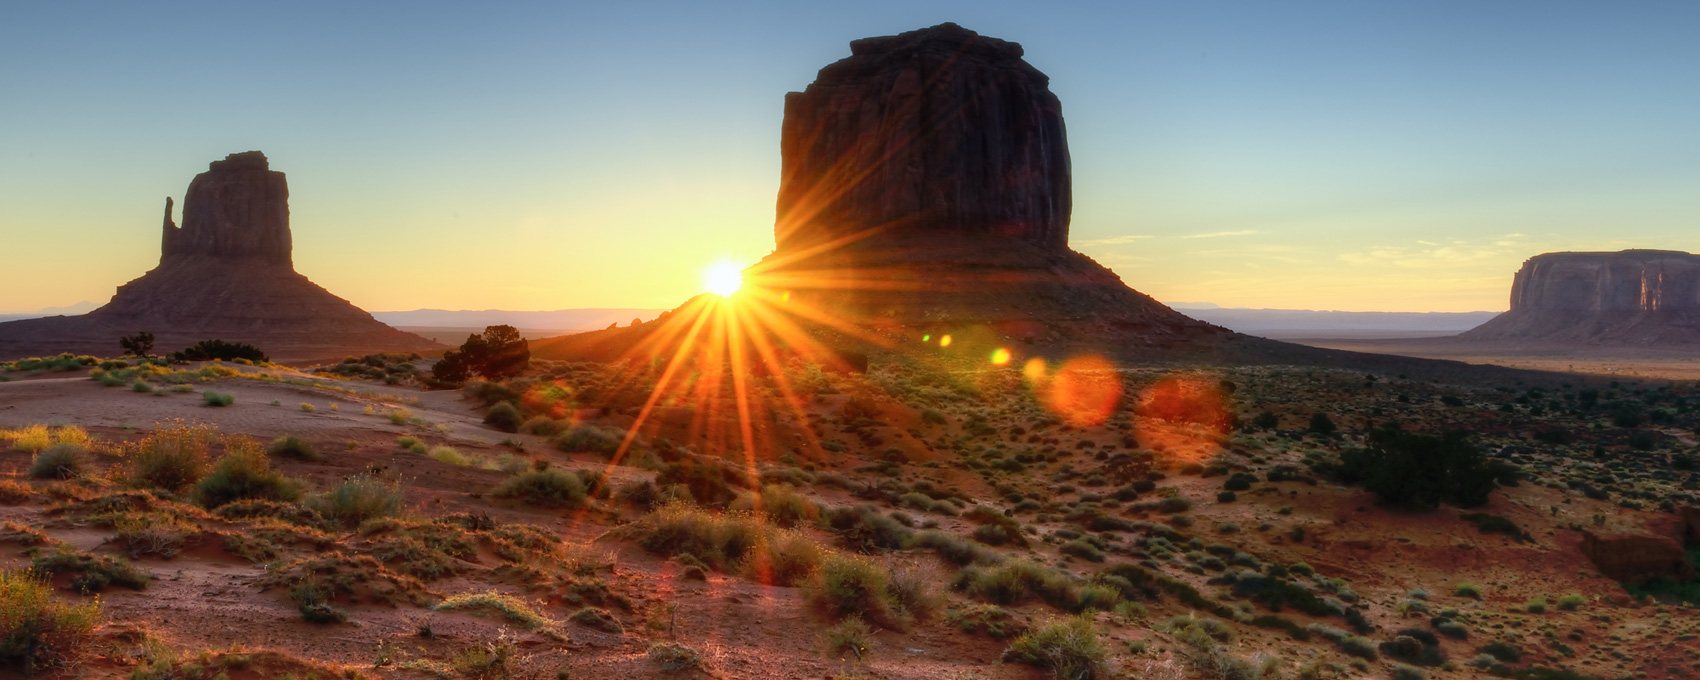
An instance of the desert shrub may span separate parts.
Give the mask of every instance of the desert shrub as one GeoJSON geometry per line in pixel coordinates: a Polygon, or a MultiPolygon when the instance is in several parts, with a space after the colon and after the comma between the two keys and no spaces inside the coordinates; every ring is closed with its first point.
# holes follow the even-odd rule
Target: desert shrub
{"type": "Polygon", "coordinates": [[[1376,494],[1378,501],[1388,505],[1430,509],[1443,501],[1459,507],[1475,507],[1485,503],[1489,494],[1498,486],[1516,484],[1517,470],[1506,463],[1491,460],[1470,442],[1467,433],[1452,430],[1439,437],[1404,432],[1394,423],[1369,432],[1367,448],[1348,450],[1341,455],[1341,463],[1332,470],[1336,478],[1345,483],[1359,483],[1376,494]]]}
{"type": "Polygon", "coordinates": [[[123,558],[89,553],[61,547],[52,552],[37,553],[33,556],[31,568],[34,572],[50,577],[66,574],[74,575],[69,584],[71,590],[85,595],[102,591],[109,585],[135,590],[144,590],[152,579],[151,575],[139,569],[123,558]]]}
{"type": "Polygon", "coordinates": [[[1220,503],[1231,503],[1237,501],[1237,494],[1232,491],[1222,491],[1217,494],[1217,501],[1220,503]]]}
{"type": "Polygon", "coordinates": [[[952,582],[952,587],[976,599],[1003,605],[1018,604],[1032,598],[1038,598],[1061,610],[1072,613],[1080,609],[1080,587],[1071,577],[1064,573],[1025,559],[1014,559],[994,567],[969,566],[961,570],[952,582]]]}
{"type": "Polygon", "coordinates": [[[672,672],[695,669],[701,667],[703,663],[703,658],[696,650],[682,643],[674,642],[657,642],[650,645],[646,653],[648,660],[666,672],[672,672]]]}
{"type": "Polygon", "coordinates": [[[582,482],[578,477],[559,468],[551,467],[543,470],[528,470],[510,477],[502,482],[492,491],[492,495],[501,498],[518,498],[529,504],[552,507],[576,507],[583,504],[588,495],[582,482]]]}
{"type": "Polygon", "coordinates": [[[226,453],[213,467],[210,473],[196,485],[196,495],[202,506],[211,509],[239,500],[258,500],[284,502],[294,502],[303,495],[300,484],[271,469],[269,459],[253,440],[242,437],[231,437],[226,444],[226,453]]]}
{"type": "Polygon", "coordinates": [[[148,393],[152,393],[154,390],[153,386],[143,380],[139,379],[131,383],[131,387],[132,391],[145,394],[148,393]]]}
{"type": "Polygon", "coordinates": [[[500,402],[489,408],[485,415],[483,422],[495,429],[505,432],[517,432],[524,421],[522,414],[513,404],[506,402],[500,402]]]}
{"type": "Polygon", "coordinates": [[[1436,617],[1431,619],[1431,623],[1440,634],[1449,638],[1461,640],[1468,639],[1469,635],[1469,631],[1466,626],[1451,619],[1443,617],[1436,617]]]}
{"type": "Polygon", "coordinates": [[[76,661],[83,649],[91,643],[94,628],[100,613],[98,602],[78,605],[67,604],[54,599],[51,586],[24,570],[0,570],[0,660],[18,663],[26,676],[33,675],[36,671],[65,667],[76,661]]]}
{"type": "Polygon", "coordinates": [[[56,443],[42,449],[35,456],[28,470],[28,474],[31,478],[42,479],[68,479],[82,476],[88,472],[87,453],[83,447],[73,443],[56,443]]]}
{"type": "Polygon", "coordinates": [[[1484,534],[1497,533],[1513,537],[1521,542],[1533,542],[1532,538],[1509,519],[1499,516],[1482,513],[1462,513],[1459,518],[1476,526],[1479,531],[1484,534]]]}
{"type": "Polygon", "coordinates": [[[1556,605],[1558,609],[1565,611],[1573,611],[1577,609],[1587,602],[1586,598],[1578,594],[1567,594],[1558,599],[1556,605]]]}
{"type": "Polygon", "coordinates": [[[1313,414],[1309,420],[1308,429],[1309,432],[1325,436],[1333,434],[1337,429],[1336,424],[1324,413],[1319,412],[1313,414]]]}
{"type": "Polygon", "coordinates": [[[1003,659],[1050,671],[1057,678],[1075,680],[1091,680],[1115,677],[1106,660],[1108,655],[1089,619],[1083,616],[1064,619],[1027,632],[1016,638],[1003,654],[1003,659]]]}
{"type": "Polygon", "coordinates": [[[1479,586],[1467,582],[1456,584],[1454,591],[1455,596],[1466,597],[1479,600],[1482,599],[1482,592],[1479,586]]]}
{"type": "Polygon", "coordinates": [[[1244,660],[1231,654],[1221,643],[1231,643],[1234,636],[1231,628],[1222,622],[1211,618],[1186,615],[1172,617],[1164,625],[1180,644],[1177,650],[1180,657],[1206,678],[1217,680],[1255,680],[1260,676],[1256,668],[1244,660]]]}
{"type": "Polygon", "coordinates": [[[227,342],[219,339],[201,341],[172,355],[172,360],[179,362],[224,360],[229,361],[244,359],[257,363],[267,362],[268,358],[263,351],[250,344],[227,342]]]}
{"type": "Polygon", "coordinates": [[[1506,642],[1497,641],[1481,646],[1476,650],[1480,653],[1489,655],[1501,662],[1508,663],[1515,663],[1521,661],[1522,651],[1514,645],[1506,642]]]}
{"type": "Polygon", "coordinates": [[[1188,498],[1177,496],[1165,498],[1158,502],[1156,509],[1160,512],[1167,514],[1173,514],[1189,511],[1192,507],[1192,503],[1188,498]]]}
{"type": "Polygon", "coordinates": [[[814,577],[805,587],[809,600],[835,618],[841,619],[852,616],[862,617],[896,629],[903,629],[907,624],[910,616],[897,601],[890,588],[891,572],[887,567],[861,556],[834,554],[826,556],[814,577]]]}
{"type": "Polygon", "coordinates": [[[587,452],[610,456],[617,452],[627,433],[616,429],[587,424],[580,424],[558,434],[551,439],[551,443],[559,450],[570,453],[587,452]]]}
{"type": "Polygon", "coordinates": [[[305,504],[330,522],[347,527],[354,527],[369,519],[393,516],[400,510],[403,496],[399,486],[370,475],[361,475],[345,479],[336,486],[325,492],[309,498],[305,504]]]}
{"type": "Polygon", "coordinates": [[[741,511],[755,511],[758,498],[760,511],[778,526],[791,527],[814,522],[820,517],[820,508],[789,485],[777,484],[764,486],[757,495],[744,496],[731,505],[731,509],[741,511]]]}
{"type": "Polygon", "coordinates": [[[233,404],[235,400],[234,395],[226,393],[220,393],[208,390],[202,393],[203,401],[207,406],[214,407],[225,407],[233,404]]]}
{"type": "Polygon", "coordinates": [[[582,607],[567,618],[573,622],[591,628],[610,633],[623,633],[624,629],[621,623],[610,613],[604,609],[593,607],[582,607]]]}
{"type": "Polygon", "coordinates": [[[213,443],[218,439],[215,427],[175,425],[157,430],[142,440],[127,462],[126,478],[132,485],[177,492],[199,481],[205,474],[209,461],[208,452],[213,443]]]}
{"type": "Polygon", "coordinates": [[[432,368],[433,377],[440,382],[458,384],[475,375],[492,380],[519,375],[529,366],[530,356],[528,343],[512,325],[488,326],[482,334],[473,334],[457,349],[448,350],[432,368]]]}
{"type": "Polygon", "coordinates": [[[977,563],[988,564],[995,564],[1004,560],[1000,554],[951,533],[935,530],[927,530],[914,535],[911,543],[913,547],[929,549],[947,561],[959,565],[965,565],[977,563]]]}
{"type": "Polygon", "coordinates": [[[977,603],[947,612],[945,621],[966,633],[974,634],[983,632],[994,639],[1005,639],[1025,633],[1028,627],[1008,610],[995,605],[977,603]]]}
{"type": "Polygon", "coordinates": [[[1391,680],[1427,680],[1428,676],[1425,672],[1418,668],[1402,664],[1394,664],[1389,676],[1391,680]]]}
{"type": "Polygon", "coordinates": [[[1341,651],[1351,656],[1359,657],[1372,662],[1378,658],[1377,645],[1374,641],[1359,636],[1349,636],[1338,641],[1341,651]]]}
{"type": "Polygon", "coordinates": [[[871,649],[872,628],[859,616],[851,615],[838,622],[822,633],[822,644],[825,652],[834,655],[849,652],[855,654],[858,658],[871,649]]]}
{"type": "Polygon", "coordinates": [[[1065,554],[1075,556],[1093,562],[1103,562],[1105,558],[1104,552],[1089,541],[1082,539],[1073,539],[1059,546],[1059,551],[1065,554]]]}
{"type": "Polygon", "coordinates": [[[743,563],[764,545],[770,557],[769,563],[752,565],[759,575],[764,569],[774,581],[784,584],[784,579],[800,579],[813,569],[806,563],[819,557],[818,547],[811,548],[798,540],[807,538],[785,532],[778,532],[750,515],[742,513],[716,513],[682,503],[668,503],[655,511],[646,519],[638,539],[639,545],[652,552],[667,556],[687,554],[713,568],[728,571],[743,563]]]}
{"type": "Polygon", "coordinates": [[[290,457],[302,460],[316,462],[323,461],[324,457],[316,451],[315,447],[309,442],[295,435],[287,435],[271,441],[266,447],[266,453],[272,456],[290,457]]]}
{"type": "Polygon", "coordinates": [[[30,485],[10,479],[0,479],[0,504],[8,504],[12,505],[24,503],[35,495],[35,490],[30,485]]]}
{"type": "Polygon", "coordinates": [[[838,532],[841,541],[847,546],[861,553],[908,548],[915,534],[893,518],[880,513],[878,509],[870,505],[860,505],[852,507],[831,508],[824,511],[823,522],[828,528],[838,532]]]}

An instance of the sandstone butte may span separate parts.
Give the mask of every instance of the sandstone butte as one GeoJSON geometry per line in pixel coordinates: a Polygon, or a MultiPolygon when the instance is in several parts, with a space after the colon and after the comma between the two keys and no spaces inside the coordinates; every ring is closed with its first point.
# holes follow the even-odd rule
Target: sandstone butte
{"type": "Polygon", "coordinates": [[[121,286],[107,304],[82,316],[61,316],[0,323],[0,360],[65,352],[109,356],[119,354],[118,338],[144,331],[156,335],[155,352],[171,352],[208,338],[254,344],[276,361],[334,359],[348,354],[428,350],[438,346],[428,340],[387,326],[357,307],[325,290],[294,270],[285,174],[271,169],[263,152],[251,151],[229,155],[192,180],[183,200],[183,225],[179,227],[171,220],[172,200],[167,197],[159,265],[142,276],[121,286]]]}
{"type": "Polygon", "coordinates": [[[1508,344],[1643,347],[1686,346],[1700,345],[1700,256],[1678,251],[1648,250],[1627,250],[1616,252],[1565,252],[1540,254],[1527,260],[1514,277],[1509,311],[1457,337],[1459,341],[1508,344]]]}

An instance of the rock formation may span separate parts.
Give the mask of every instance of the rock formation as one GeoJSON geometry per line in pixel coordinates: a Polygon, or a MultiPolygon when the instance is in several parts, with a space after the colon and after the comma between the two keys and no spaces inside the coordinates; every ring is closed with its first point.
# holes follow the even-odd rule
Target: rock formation
{"type": "Polygon", "coordinates": [[[782,171],[776,211],[775,252],[747,274],[757,285],[790,291],[801,301],[858,323],[919,328],[972,323],[1012,340],[1112,342],[1121,347],[1184,344],[1231,334],[1186,317],[1127,287],[1114,273],[1067,247],[1072,197],[1069,155],[1060,101],[1048,88],[1048,77],[1022,60],[1022,46],[947,24],[896,35],[853,41],[850,57],[826,66],[803,92],[787,94],[781,134],[782,171]]]}
{"type": "Polygon", "coordinates": [[[276,360],[330,359],[353,353],[426,350],[436,344],[380,323],[369,314],[311,282],[293,269],[285,175],[271,170],[261,151],[230,154],[193,179],[183,201],[183,224],[180,228],[171,221],[172,200],[167,198],[159,266],[119,288],[109,303],[83,316],[49,318],[0,323],[0,359],[70,352],[108,356],[119,353],[117,338],[143,331],[155,334],[157,351],[170,352],[207,338],[255,344],[276,360]]]}
{"type": "Polygon", "coordinates": [[[1567,252],[1542,254],[1528,259],[1514,277],[1509,311],[1458,337],[1465,341],[1566,345],[1659,346],[1700,344],[1700,256],[1677,251],[1628,250],[1617,252],[1567,252]]]}
{"type": "Polygon", "coordinates": [[[1584,531],[1580,551],[1607,577],[1619,581],[1640,582],[1657,578],[1684,581],[1693,580],[1697,576],[1694,567],[1688,563],[1687,556],[1679,542],[1668,537],[1655,535],[1629,535],[1600,537],[1584,531]]]}
{"type": "Polygon", "coordinates": [[[1049,78],[1022,60],[1022,46],[946,24],[893,36],[853,40],[850,57],[825,67],[804,91],[787,94],[781,136],[782,169],[776,220],[776,246],[781,252],[874,230],[887,242],[912,234],[955,232],[957,236],[998,240],[1017,239],[1054,253],[1066,252],[1071,202],[1070,163],[1059,99],[1047,89],[1049,78]]]}

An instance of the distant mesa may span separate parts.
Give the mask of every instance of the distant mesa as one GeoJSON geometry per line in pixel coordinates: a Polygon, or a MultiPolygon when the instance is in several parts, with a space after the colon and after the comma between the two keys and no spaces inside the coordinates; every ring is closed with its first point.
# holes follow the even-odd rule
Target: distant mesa
{"type": "Polygon", "coordinates": [[[159,266],[119,288],[109,303],[86,314],[0,323],[0,359],[68,352],[107,355],[119,353],[117,338],[143,331],[154,333],[158,351],[173,351],[207,338],[255,344],[277,361],[336,358],[349,353],[429,350],[437,344],[383,324],[362,310],[311,282],[293,269],[286,175],[270,169],[264,153],[251,151],[230,155],[193,179],[184,198],[181,228],[171,220],[172,200],[167,197],[159,266]]]}
{"type": "Polygon", "coordinates": [[[1563,252],[1538,255],[1526,261],[1513,280],[1509,311],[1457,337],[1464,342],[1633,347],[1700,346],[1700,256],[1678,251],[1652,250],[1626,250],[1617,252],[1563,252]]]}

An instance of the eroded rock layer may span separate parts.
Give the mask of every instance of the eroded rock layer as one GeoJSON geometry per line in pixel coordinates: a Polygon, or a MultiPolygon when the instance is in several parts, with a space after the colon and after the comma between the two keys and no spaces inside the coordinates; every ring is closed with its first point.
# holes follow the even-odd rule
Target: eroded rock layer
{"type": "Polygon", "coordinates": [[[0,323],[0,359],[68,352],[109,356],[119,353],[118,338],[144,331],[156,335],[155,351],[171,352],[207,338],[254,344],[279,361],[338,358],[351,353],[428,350],[437,345],[379,322],[368,313],[311,282],[293,269],[285,175],[271,170],[262,152],[250,151],[212,162],[208,171],[194,177],[184,199],[182,228],[172,223],[168,198],[163,228],[161,261],[156,268],[121,287],[107,304],[87,314],[0,323]]]}
{"type": "Polygon", "coordinates": [[[1514,277],[1509,311],[1460,336],[1460,340],[1565,344],[1647,346],[1700,344],[1700,256],[1678,251],[1628,250],[1617,252],[1565,252],[1544,254],[1528,259],[1514,277]]]}

